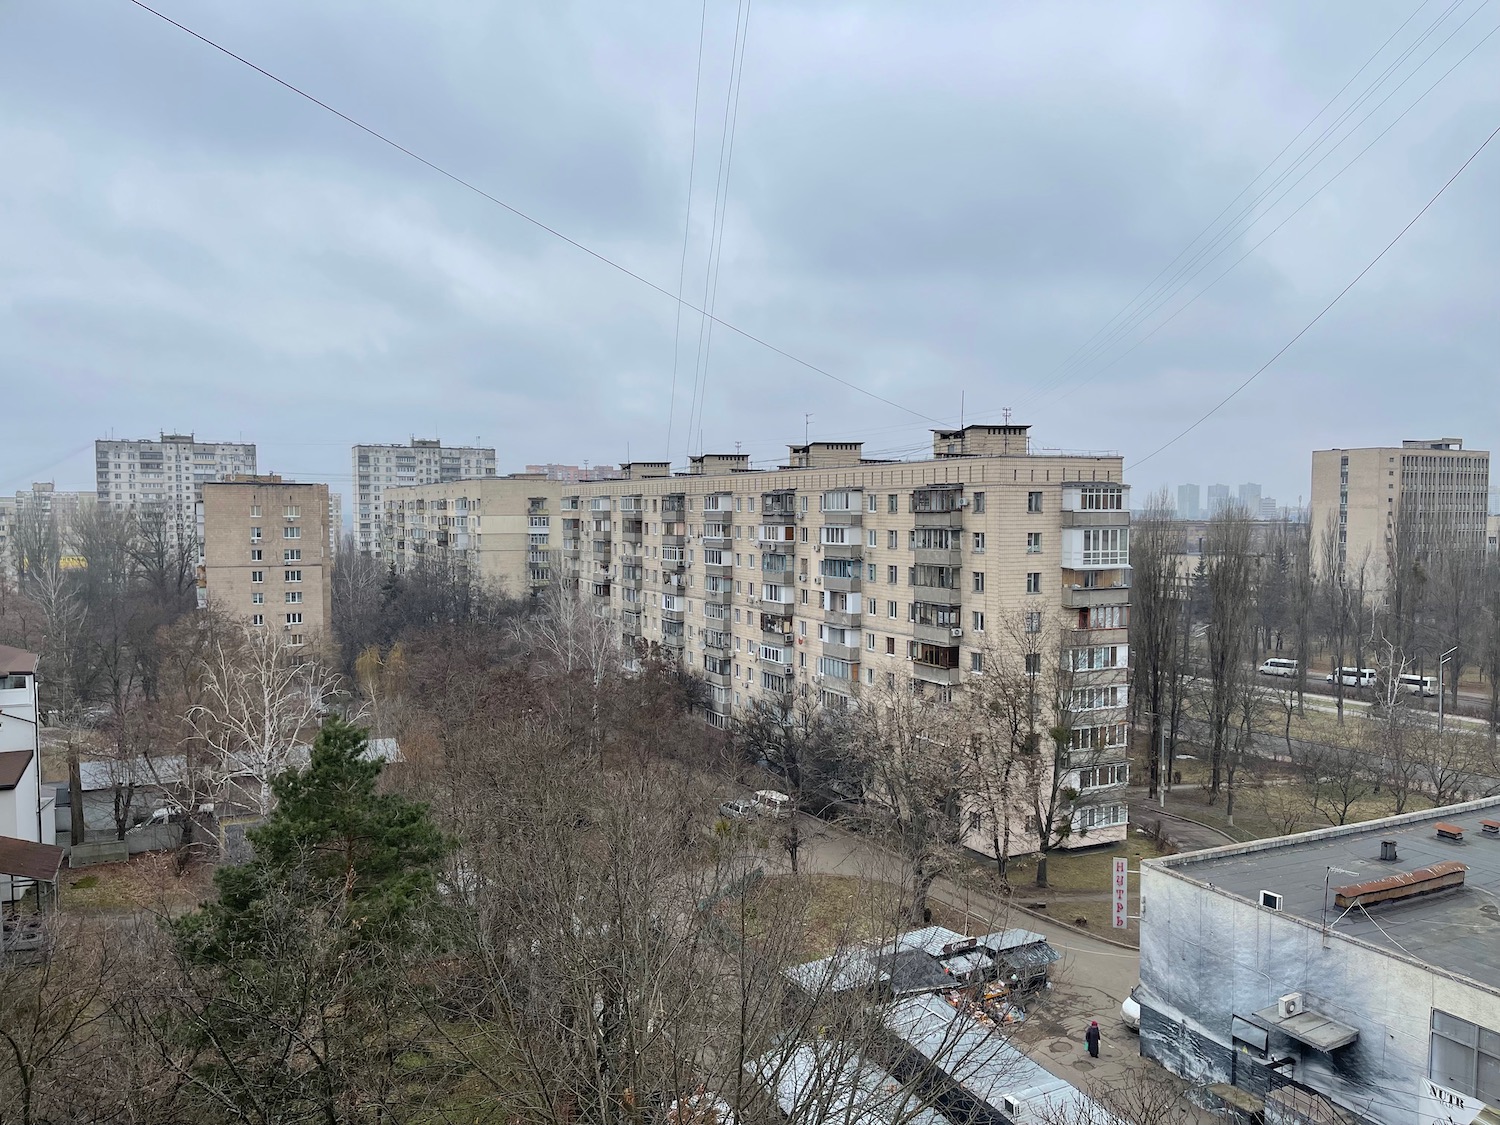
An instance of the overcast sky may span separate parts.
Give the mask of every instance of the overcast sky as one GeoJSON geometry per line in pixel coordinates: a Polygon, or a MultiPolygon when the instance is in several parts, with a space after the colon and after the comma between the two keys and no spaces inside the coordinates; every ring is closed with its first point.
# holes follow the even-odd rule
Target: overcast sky
{"type": "Polygon", "coordinates": [[[162,11],[675,295],[695,164],[683,298],[701,306],[716,244],[715,315],[904,409],[865,396],[721,327],[700,347],[702,317],[373,139],[125,0],[58,0],[0,6],[0,491],[41,479],[91,489],[93,438],[191,430],[204,439],[256,441],[261,469],[349,488],[349,444],[430,436],[496,445],[502,472],[533,462],[613,462],[737,448],[771,462],[804,436],[866,440],[867,455],[915,453],[932,422],[995,421],[1008,405],[1044,447],[1120,450],[1138,494],[1166,483],[1256,480],[1285,502],[1307,494],[1310,449],[1452,434],[1494,449],[1500,327],[1500,139],[1495,142],[1345,299],[1247,390],[1178,444],[1131,470],[1285,345],[1405,224],[1500,122],[1500,15],[1477,0],[1252,4],[752,4],[737,100],[729,101],[737,6],[708,2],[693,141],[701,4],[406,3],[264,0],[254,4],[163,0],[162,11]],[[1151,317],[1117,316],[1220,214],[1222,235],[1182,273],[1203,269],[1151,317]],[[1211,290],[1138,344],[1409,110],[1390,131],[1211,290]]]}

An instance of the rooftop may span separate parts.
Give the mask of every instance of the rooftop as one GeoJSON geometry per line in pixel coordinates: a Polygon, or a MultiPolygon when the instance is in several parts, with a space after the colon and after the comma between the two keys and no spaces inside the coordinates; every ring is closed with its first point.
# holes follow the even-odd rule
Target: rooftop
{"type": "Polygon", "coordinates": [[[35,654],[10,646],[0,645],[0,674],[35,674],[38,658],[35,654]]]}
{"type": "Polygon", "coordinates": [[[1264,891],[1281,896],[1280,911],[1315,926],[1328,924],[1332,932],[1500,989],[1500,835],[1485,835],[1482,821],[1500,821],[1500,796],[1458,805],[1359,824],[1146,861],[1144,865],[1255,903],[1264,891]],[[1465,866],[1463,885],[1367,906],[1338,907],[1334,897],[1340,889],[1387,879],[1425,867],[1456,862],[1465,866]],[[1438,824],[1462,828],[1461,841],[1437,835],[1438,824]],[[1383,841],[1394,841],[1396,860],[1381,859],[1383,841]]]}

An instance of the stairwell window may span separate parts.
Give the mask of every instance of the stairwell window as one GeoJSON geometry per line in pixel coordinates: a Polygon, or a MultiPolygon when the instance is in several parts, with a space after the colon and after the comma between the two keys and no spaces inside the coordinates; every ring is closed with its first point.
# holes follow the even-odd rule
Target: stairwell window
{"type": "Polygon", "coordinates": [[[1041,572],[1029,572],[1026,577],[1026,592],[1029,594],[1039,594],[1041,591],[1041,572]]]}
{"type": "Polygon", "coordinates": [[[1027,495],[1027,509],[1028,513],[1041,513],[1043,510],[1043,493],[1040,491],[1029,491],[1027,495]]]}

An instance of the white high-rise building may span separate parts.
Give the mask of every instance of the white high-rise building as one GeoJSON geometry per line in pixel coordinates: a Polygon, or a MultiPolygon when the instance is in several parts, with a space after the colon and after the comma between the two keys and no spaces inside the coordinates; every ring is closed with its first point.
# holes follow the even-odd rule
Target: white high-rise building
{"type": "Polygon", "coordinates": [[[256,446],[252,443],[199,442],[192,434],[161,434],[159,440],[96,440],[97,503],[116,511],[138,513],[154,508],[163,511],[172,543],[197,543],[197,504],[202,500],[201,489],[204,483],[228,480],[238,474],[256,473],[256,446]]]}
{"type": "Polygon", "coordinates": [[[494,448],[443,446],[439,439],[414,439],[408,444],[365,444],[352,446],[353,476],[355,491],[354,532],[357,548],[362,552],[379,556],[382,552],[381,522],[385,488],[396,486],[449,483],[465,479],[496,476],[496,454],[494,448]]]}

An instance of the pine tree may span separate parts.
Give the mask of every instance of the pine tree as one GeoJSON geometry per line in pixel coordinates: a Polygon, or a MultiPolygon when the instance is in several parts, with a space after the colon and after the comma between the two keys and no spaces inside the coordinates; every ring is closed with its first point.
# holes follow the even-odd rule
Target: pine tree
{"type": "Polygon", "coordinates": [[[245,1121],[377,1121],[399,1085],[414,1078],[395,1063],[414,1044],[411,1011],[394,999],[410,987],[430,913],[438,907],[437,872],[449,846],[421,804],[376,790],[382,763],[366,760],[366,731],[332,719],[321,728],[306,768],[289,770],[273,782],[277,805],[267,821],[248,835],[256,851],[250,863],[217,871],[218,899],[173,924],[183,988],[176,993],[173,1040],[193,1078],[188,1090],[203,1094],[216,1114],[245,1121]]]}

